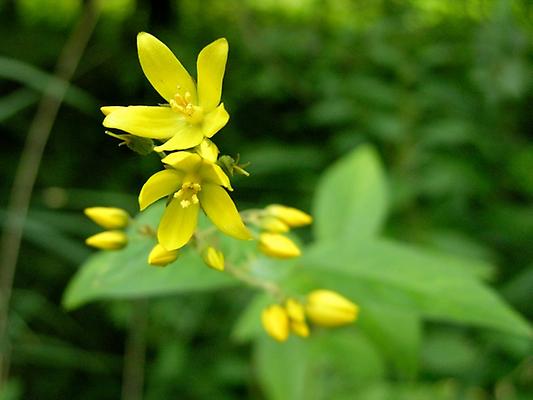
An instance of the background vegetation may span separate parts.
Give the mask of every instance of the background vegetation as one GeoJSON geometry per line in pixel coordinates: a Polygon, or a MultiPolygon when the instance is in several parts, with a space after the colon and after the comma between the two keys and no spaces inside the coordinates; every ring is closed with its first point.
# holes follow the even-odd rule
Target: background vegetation
{"type": "MultiPolygon", "coordinates": [[[[147,351],[128,355],[131,363],[144,366],[145,398],[391,399],[529,399],[533,394],[530,331],[523,319],[502,302],[501,298],[528,320],[533,316],[533,146],[526,134],[532,130],[532,6],[525,0],[291,0],[163,1],[107,0],[56,121],[39,173],[24,234],[10,309],[11,368],[8,383],[0,393],[1,399],[36,398],[117,399],[121,394],[125,342],[147,351]],[[171,47],[191,71],[198,51],[215,38],[227,36],[231,51],[222,95],[232,120],[216,139],[221,149],[251,162],[251,177],[234,182],[240,209],[282,203],[314,211],[318,225],[300,235],[303,243],[311,243],[302,262],[309,271],[304,282],[284,282],[295,289],[318,282],[339,290],[363,306],[360,324],[333,332],[317,332],[312,340],[277,345],[256,328],[257,312],[266,300],[219,278],[188,277],[206,283],[203,287],[172,288],[148,301],[121,299],[91,302],[68,312],[61,304],[66,286],[90,253],[82,239],[98,230],[80,214],[87,205],[116,205],[136,212],[136,195],[147,176],[160,167],[157,156],[139,157],[102,133],[100,105],[153,104],[160,100],[141,73],[134,40],[138,30],[153,33],[171,47]],[[344,243],[345,253],[327,247],[326,238],[344,243]]],[[[4,0],[0,2],[0,122],[1,126],[0,211],[3,221],[7,200],[30,121],[66,39],[82,12],[82,0],[4,0]]],[[[72,307],[93,299],[139,294],[143,279],[133,279],[104,293],[83,293],[64,301],[72,307]]]]}

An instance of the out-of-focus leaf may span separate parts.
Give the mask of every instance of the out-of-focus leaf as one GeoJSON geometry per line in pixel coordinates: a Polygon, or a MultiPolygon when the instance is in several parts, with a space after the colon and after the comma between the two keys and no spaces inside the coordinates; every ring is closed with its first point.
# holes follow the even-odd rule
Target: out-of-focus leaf
{"type": "Polygon", "coordinates": [[[373,148],[366,146],[360,146],[336,163],[325,172],[319,184],[315,197],[313,214],[315,218],[314,231],[318,240],[342,238],[349,238],[349,240],[357,240],[375,235],[381,228],[387,213],[387,193],[385,179],[381,164],[378,156],[373,148]]]}
{"type": "Polygon", "coordinates": [[[37,101],[39,97],[37,93],[25,88],[22,88],[11,93],[1,98],[0,99],[0,122],[10,117],[25,108],[31,105],[37,101]]]}
{"type": "Polygon", "coordinates": [[[204,264],[201,257],[194,250],[184,249],[177,260],[164,268],[150,266],[146,261],[151,248],[156,244],[154,240],[140,233],[139,229],[144,226],[148,226],[155,233],[163,208],[164,202],[159,202],[140,215],[128,232],[129,243],[125,248],[119,251],[103,251],[93,255],[85,262],[69,284],[64,295],[63,303],[66,308],[73,309],[91,300],[111,298],[132,298],[165,294],[203,290],[209,290],[233,285],[237,282],[227,274],[220,273],[209,268],[204,264]]]}
{"type": "Polygon", "coordinates": [[[235,325],[232,333],[232,337],[239,342],[245,342],[250,340],[257,336],[262,331],[261,318],[261,314],[262,310],[272,303],[272,299],[268,295],[260,294],[251,300],[240,316],[235,325]]]}
{"type": "Polygon", "coordinates": [[[338,330],[330,330],[326,332],[314,331],[309,338],[303,339],[296,337],[292,337],[286,342],[281,344],[268,337],[259,338],[256,343],[255,350],[255,358],[260,384],[270,400],[331,399],[342,398],[364,388],[381,379],[384,373],[384,367],[383,362],[379,354],[368,340],[356,330],[347,328],[338,330]]]}
{"type": "Polygon", "coordinates": [[[395,367],[398,374],[403,377],[414,378],[418,370],[420,346],[422,341],[421,334],[421,323],[420,318],[416,313],[387,307],[367,306],[360,312],[360,317],[357,323],[367,336],[386,357],[390,359],[395,367]]]}
{"type": "Polygon", "coordinates": [[[56,96],[60,94],[65,86],[68,86],[64,99],[65,103],[77,108],[81,111],[92,114],[97,107],[97,101],[88,93],[37,68],[21,61],[6,57],[0,55],[0,77],[6,79],[16,81],[28,87],[41,92],[49,90],[52,96],[56,96]]]}
{"type": "MultiPolygon", "coordinates": [[[[323,243],[309,249],[300,261],[311,272],[321,279],[322,285],[329,284],[347,292],[345,294],[357,301],[358,292],[357,285],[351,285],[349,281],[360,283],[366,281],[371,285],[375,284],[384,288],[382,302],[392,301],[399,302],[395,306],[403,306],[419,312],[424,316],[439,319],[493,328],[517,335],[531,335],[530,325],[520,315],[511,308],[492,290],[477,280],[469,270],[469,266],[464,264],[464,260],[421,250],[411,246],[403,245],[384,240],[376,241],[323,243]],[[392,292],[388,293],[387,287],[391,288],[392,292]]],[[[377,291],[373,295],[380,295],[377,291]]]]}

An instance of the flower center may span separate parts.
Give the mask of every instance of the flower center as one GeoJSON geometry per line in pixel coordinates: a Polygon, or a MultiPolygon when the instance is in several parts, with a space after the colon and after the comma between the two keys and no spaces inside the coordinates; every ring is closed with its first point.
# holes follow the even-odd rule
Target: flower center
{"type": "Polygon", "coordinates": [[[202,107],[193,105],[191,101],[192,96],[190,92],[186,91],[183,95],[179,92],[180,87],[178,87],[178,92],[175,94],[173,99],[170,99],[169,103],[172,109],[177,112],[181,114],[186,118],[189,123],[195,124],[201,122],[203,118],[203,111],[202,107]]]}
{"type": "Polygon", "coordinates": [[[183,184],[181,188],[178,192],[174,193],[174,197],[178,199],[182,208],[186,208],[193,204],[198,204],[199,200],[197,194],[201,189],[201,184],[188,182],[183,184]]]}

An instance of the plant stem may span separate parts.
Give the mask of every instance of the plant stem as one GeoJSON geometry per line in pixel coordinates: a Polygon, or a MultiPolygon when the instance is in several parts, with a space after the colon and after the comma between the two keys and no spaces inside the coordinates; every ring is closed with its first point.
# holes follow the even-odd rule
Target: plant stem
{"type": "Polygon", "coordinates": [[[33,120],[30,126],[17,168],[8,203],[5,223],[0,245],[0,252],[2,256],[0,261],[0,390],[7,378],[9,367],[9,356],[10,350],[8,334],[8,312],[15,272],[25,223],[33,190],[40,166],[45,147],[70,81],[92,34],[99,14],[99,8],[96,0],[88,0],[85,4],[82,15],[58,58],[54,76],[63,82],[60,86],[55,82],[50,83],[43,93],[33,120]]]}
{"type": "Polygon", "coordinates": [[[131,302],[133,310],[129,326],[128,336],[126,341],[124,359],[122,389],[122,400],[141,400],[143,396],[144,371],[146,347],[146,333],[148,321],[148,314],[149,304],[147,299],[140,299],[131,302]]]}

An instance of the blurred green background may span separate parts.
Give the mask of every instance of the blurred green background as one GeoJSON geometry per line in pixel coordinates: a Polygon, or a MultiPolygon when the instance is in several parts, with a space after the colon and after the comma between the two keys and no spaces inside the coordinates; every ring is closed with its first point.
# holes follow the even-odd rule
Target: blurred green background
{"type": "MultiPolygon", "coordinates": [[[[100,105],[156,104],[160,100],[143,75],[137,60],[135,40],[138,31],[149,31],[168,45],[191,72],[199,49],[222,35],[231,45],[222,98],[231,116],[229,125],[214,137],[221,151],[251,162],[252,177],[235,181],[235,197],[241,209],[278,202],[310,210],[318,178],[330,164],[363,143],[375,147],[386,169],[391,211],[384,233],[387,237],[495,265],[488,280],[506,301],[529,320],[533,317],[533,144],[528,136],[533,130],[532,31],[533,7],[528,0],[163,0],[159,1],[103,0],[101,15],[54,125],[40,169],[21,249],[10,312],[11,362],[10,379],[0,399],[115,399],[120,397],[123,352],[132,310],[129,301],[96,302],[68,313],[61,307],[62,292],[80,264],[91,254],[82,239],[98,230],[80,214],[84,206],[116,205],[136,213],[136,195],[147,177],[160,167],[158,156],[139,157],[102,132],[100,105]]],[[[285,398],[270,389],[279,371],[267,370],[249,341],[235,341],[230,332],[253,292],[238,287],[214,292],[163,296],[150,301],[146,332],[145,399],[182,399],[285,398]]],[[[391,368],[378,353],[368,357],[384,367],[378,378],[360,365],[357,392],[315,398],[372,399],[529,399],[533,396],[531,344],[527,339],[440,322],[425,321],[415,374],[391,368]]],[[[30,122],[65,41],[82,12],[82,0],[0,0],[0,43],[1,215],[4,220],[8,195],[30,122]]],[[[294,370],[290,357],[278,368],[294,370]]],[[[309,240],[312,233],[303,231],[302,241],[309,240]]],[[[323,372],[336,376],[335,369],[323,372]]]]}

